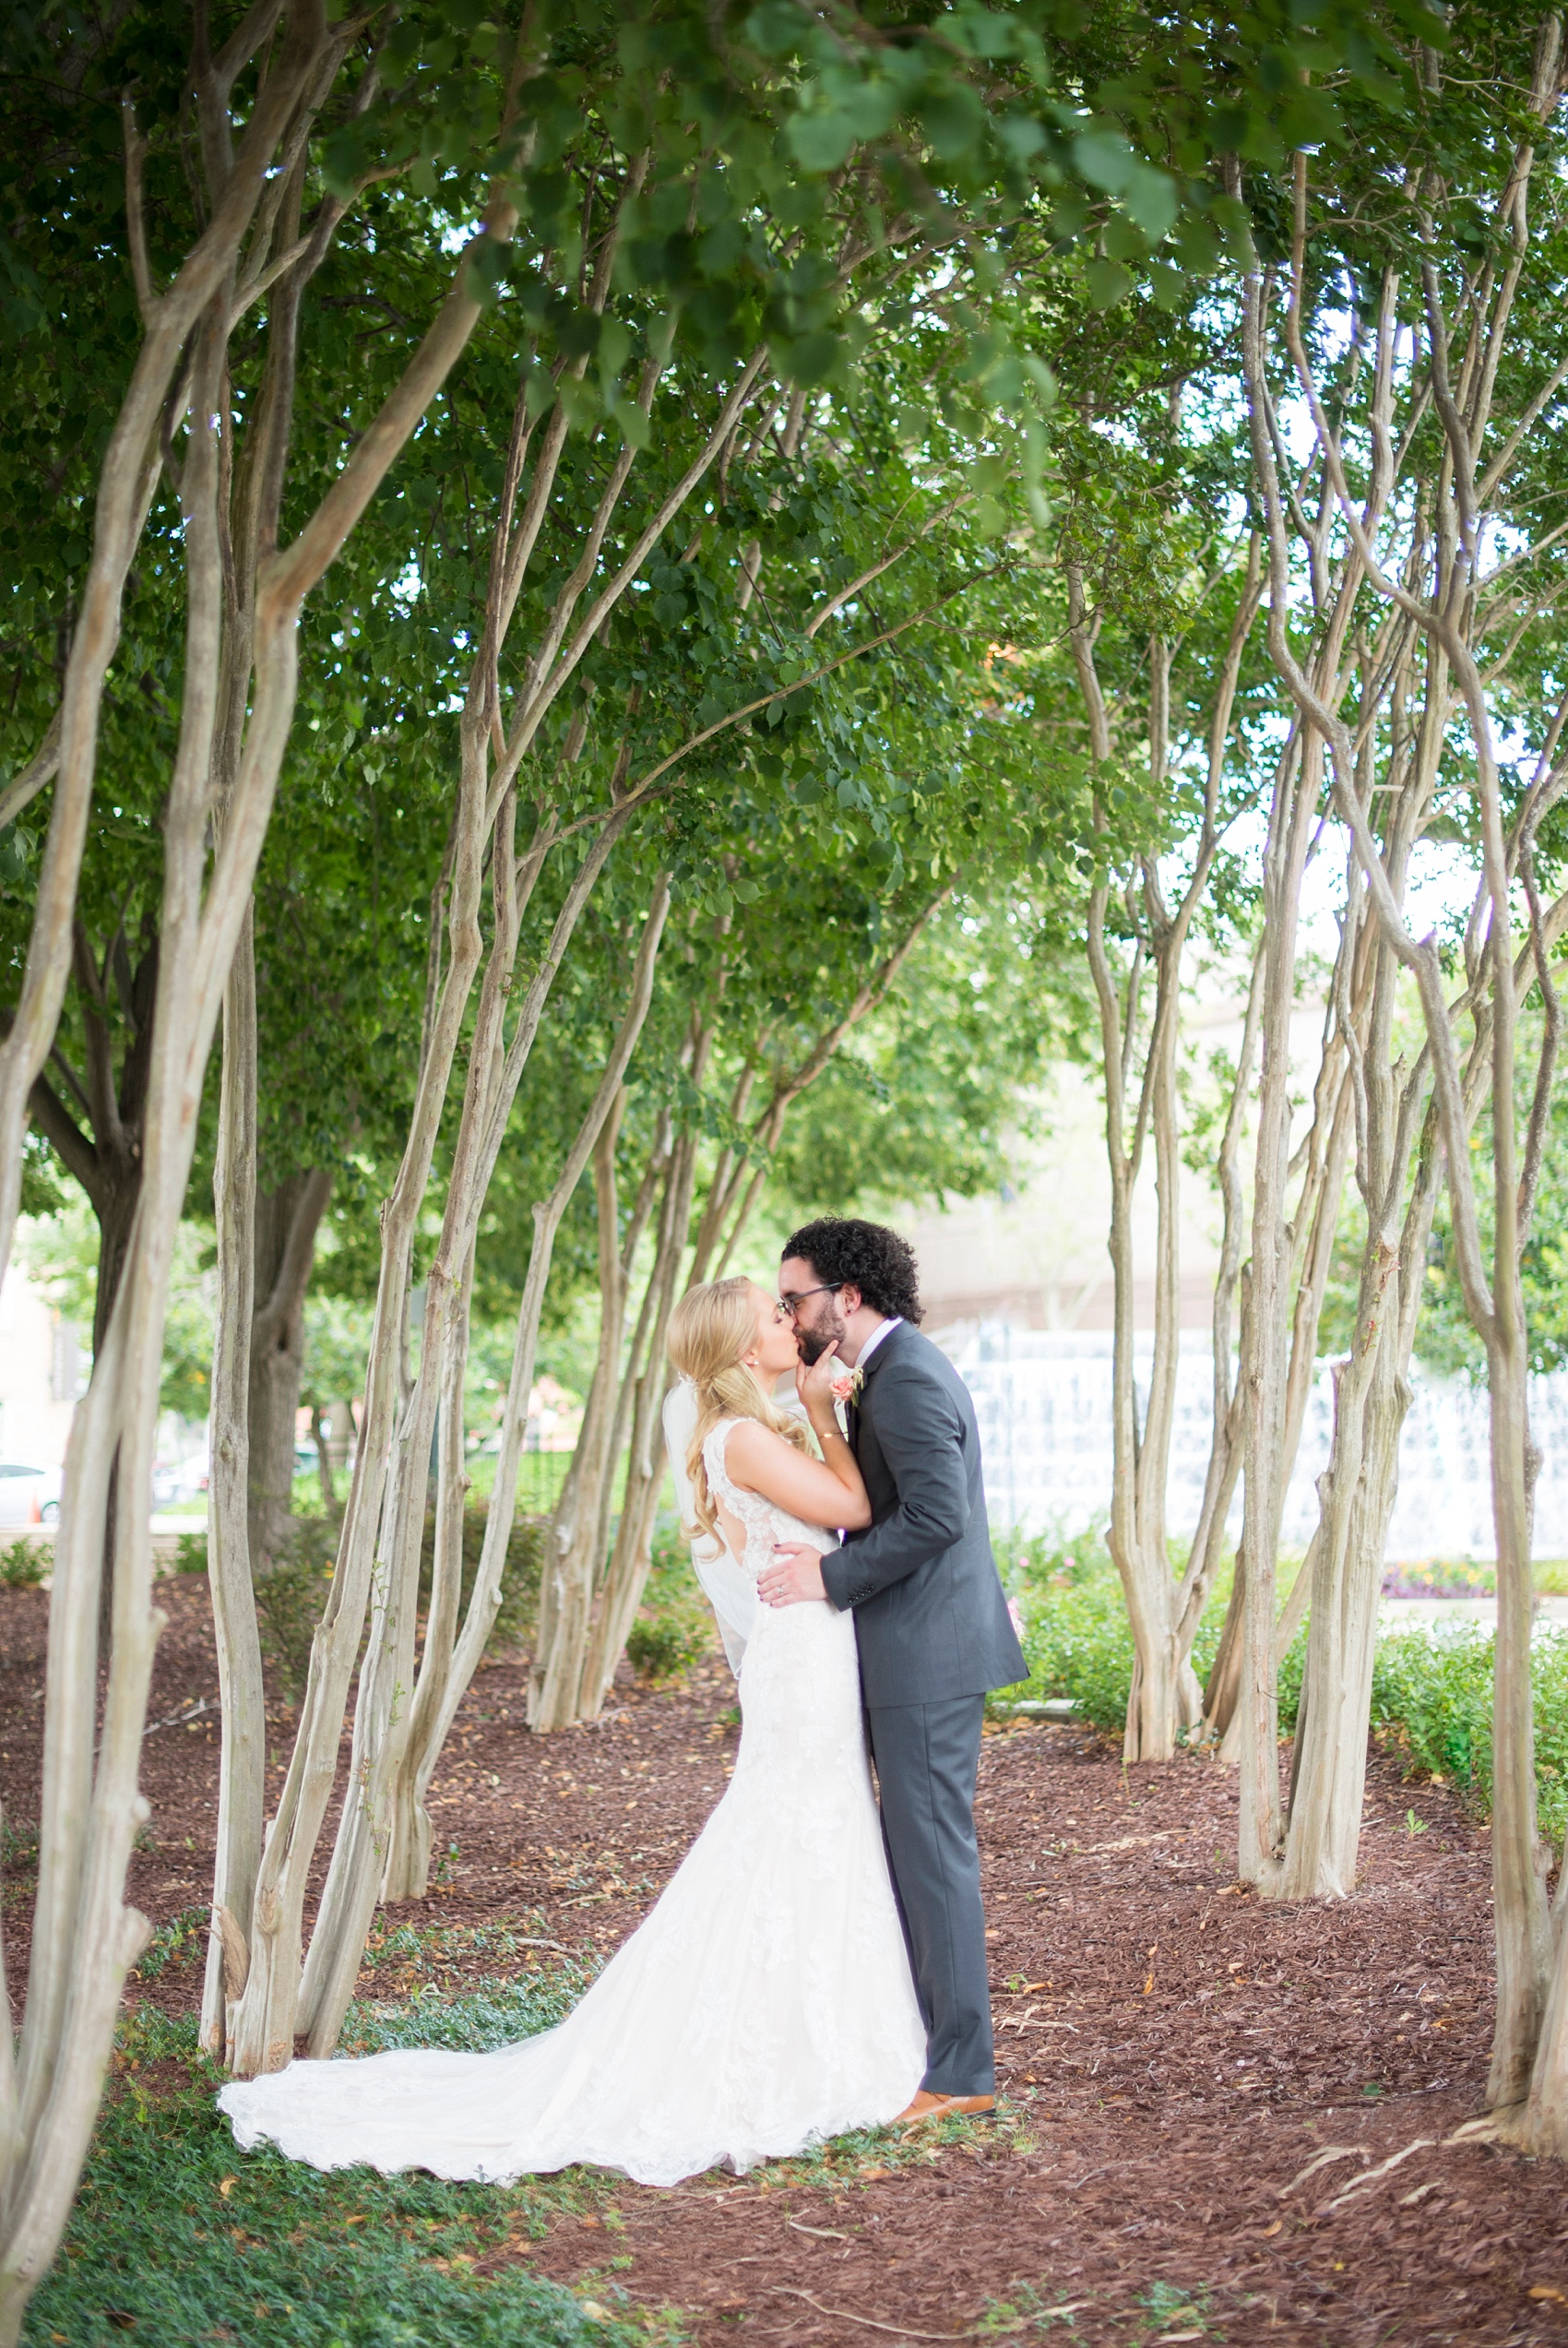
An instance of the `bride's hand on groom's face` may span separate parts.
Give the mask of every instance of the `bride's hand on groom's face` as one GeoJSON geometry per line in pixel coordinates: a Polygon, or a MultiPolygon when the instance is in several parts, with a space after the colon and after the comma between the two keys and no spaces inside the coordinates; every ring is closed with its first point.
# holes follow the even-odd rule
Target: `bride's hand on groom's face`
{"type": "Polygon", "coordinates": [[[776,1544],[771,1564],[764,1568],[758,1578],[758,1591],[765,1603],[773,1607],[825,1599],[826,1594],[822,1574],[820,1553],[805,1544],[776,1544]]]}
{"type": "Polygon", "coordinates": [[[846,1375],[844,1365],[837,1359],[838,1341],[833,1340],[814,1363],[809,1364],[802,1358],[797,1366],[795,1376],[799,1399],[809,1413],[814,1415],[819,1412],[832,1415],[834,1402],[834,1380],[842,1381],[846,1375]]]}

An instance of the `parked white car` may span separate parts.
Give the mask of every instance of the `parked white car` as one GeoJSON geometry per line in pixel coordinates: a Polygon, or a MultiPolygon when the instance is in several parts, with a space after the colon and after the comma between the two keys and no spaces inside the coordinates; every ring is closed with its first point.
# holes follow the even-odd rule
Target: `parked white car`
{"type": "Polygon", "coordinates": [[[0,1528],[54,1523],[58,1519],[62,1472],[13,1462],[0,1462],[0,1528]]]}
{"type": "Polygon", "coordinates": [[[154,1509],[167,1508],[197,1497],[208,1488],[208,1464],[205,1453],[179,1461],[160,1460],[154,1465],[151,1486],[154,1509]]]}

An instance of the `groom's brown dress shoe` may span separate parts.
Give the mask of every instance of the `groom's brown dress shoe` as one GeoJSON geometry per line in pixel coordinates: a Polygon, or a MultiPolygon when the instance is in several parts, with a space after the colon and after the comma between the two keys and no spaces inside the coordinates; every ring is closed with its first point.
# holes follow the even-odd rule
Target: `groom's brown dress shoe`
{"type": "Polygon", "coordinates": [[[921,2089],[897,2118],[894,2125],[909,2126],[961,2116],[989,2116],[995,2113],[995,2097],[990,2094],[967,2096],[940,2094],[921,2089]]]}

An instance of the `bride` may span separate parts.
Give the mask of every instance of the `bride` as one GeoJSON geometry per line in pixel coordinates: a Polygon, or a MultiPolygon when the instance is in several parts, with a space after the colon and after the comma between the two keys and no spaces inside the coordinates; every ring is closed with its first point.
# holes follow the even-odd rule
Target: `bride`
{"type": "MultiPolygon", "coordinates": [[[[887,1866],[866,1757],[853,1615],[820,1603],[754,1608],[739,1675],[743,1727],[731,1782],[658,1903],[559,2027],[494,2053],[393,2052],[354,2061],[293,2062],[279,2073],[226,2086],[219,2099],[244,2150],[265,2140],[324,2170],[364,2162],[386,2173],[416,2166],[447,2178],[503,2182],[582,2162],[623,2171],[646,2185],[667,2186],[721,2163],[738,2170],[851,2128],[889,2122],[910,2102],[925,2066],[925,2037],[887,1866]]],[[[833,1413],[833,1352],[803,1367],[790,1320],[758,1285],[731,1278],[689,1292],[673,1313],[668,1347],[695,1415],[685,1462],[698,1527],[752,1585],[779,1542],[831,1547],[831,1531],[871,1522],[864,1483],[833,1413]],[[769,1400],[777,1379],[791,1368],[815,1438],[769,1400]]]]}

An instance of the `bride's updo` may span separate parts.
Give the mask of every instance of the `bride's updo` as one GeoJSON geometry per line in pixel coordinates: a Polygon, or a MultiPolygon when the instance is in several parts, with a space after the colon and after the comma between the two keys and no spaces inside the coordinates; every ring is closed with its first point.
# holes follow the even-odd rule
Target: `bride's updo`
{"type": "Polygon", "coordinates": [[[667,1344],[671,1364],[696,1389],[697,1416],[686,1460],[694,1491],[694,1513],[701,1532],[723,1543],[702,1451],[706,1436],[721,1419],[746,1418],[759,1421],[804,1452],[812,1448],[807,1430],[797,1418],[777,1407],[742,1358],[756,1340],[755,1285],[745,1278],[734,1277],[690,1288],[671,1314],[667,1344]]]}

